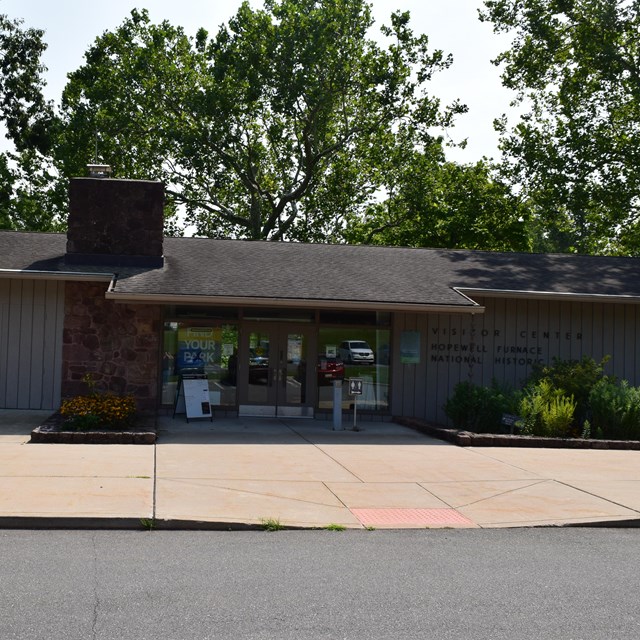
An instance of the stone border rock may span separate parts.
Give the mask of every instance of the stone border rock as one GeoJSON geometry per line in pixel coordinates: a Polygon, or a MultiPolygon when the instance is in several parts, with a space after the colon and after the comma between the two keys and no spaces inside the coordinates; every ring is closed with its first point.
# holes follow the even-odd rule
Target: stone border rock
{"type": "Polygon", "coordinates": [[[414,418],[394,417],[392,421],[430,436],[461,446],[518,447],[544,448],[599,449],[622,450],[640,450],[640,441],[605,440],[572,438],[567,439],[505,434],[481,434],[439,426],[414,418]]]}
{"type": "Polygon", "coordinates": [[[41,425],[32,430],[30,442],[34,443],[94,444],[155,444],[157,437],[157,433],[155,427],[143,426],[135,429],[119,431],[106,430],[98,431],[63,431],[63,420],[58,412],[51,416],[41,425]]]}

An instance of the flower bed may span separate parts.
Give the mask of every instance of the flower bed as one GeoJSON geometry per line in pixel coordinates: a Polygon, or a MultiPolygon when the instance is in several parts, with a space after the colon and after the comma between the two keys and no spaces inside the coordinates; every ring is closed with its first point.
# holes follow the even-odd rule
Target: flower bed
{"type": "Polygon", "coordinates": [[[108,392],[98,392],[93,373],[86,373],[83,377],[83,381],[87,386],[87,394],[64,399],[59,411],[54,414],[43,424],[35,428],[31,434],[31,442],[42,443],[146,444],[153,444],[156,440],[156,427],[145,424],[137,414],[135,398],[130,395],[118,395],[108,392]]]}

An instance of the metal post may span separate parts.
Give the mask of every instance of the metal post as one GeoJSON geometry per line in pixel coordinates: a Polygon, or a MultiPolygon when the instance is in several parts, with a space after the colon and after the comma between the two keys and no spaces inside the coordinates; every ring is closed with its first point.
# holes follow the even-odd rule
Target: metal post
{"type": "Polygon", "coordinates": [[[354,431],[358,431],[357,422],[357,405],[358,395],[354,395],[354,412],[353,429],[354,431]]]}
{"type": "Polygon", "coordinates": [[[342,419],[342,380],[333,380],[333,430],[343,430],[342,419]]]}

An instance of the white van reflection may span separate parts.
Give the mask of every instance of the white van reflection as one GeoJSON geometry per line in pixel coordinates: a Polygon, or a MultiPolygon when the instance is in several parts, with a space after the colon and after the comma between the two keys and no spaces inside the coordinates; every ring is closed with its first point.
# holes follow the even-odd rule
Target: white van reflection
{"type": "Polygon", "coordinates": [[[367,342],[362,340],[346,340],[341,343],[338,348],[338,355],[346,364],[374,364],[375,359],[373,351],[367,342]]]}

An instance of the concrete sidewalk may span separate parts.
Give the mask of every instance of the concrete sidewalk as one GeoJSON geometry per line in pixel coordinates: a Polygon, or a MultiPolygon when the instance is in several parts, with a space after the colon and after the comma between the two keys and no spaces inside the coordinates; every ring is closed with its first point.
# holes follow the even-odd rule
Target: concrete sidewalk
{"type": "Polygon", "coordinates": [[[497,527],[607,523],[640,524],[640,451],[484,448],[459,448],[391,423],[361,423],[362,431],[333,431],[330,423],[315,420],[246,418],[185,423],[184,418],[161,418],[157,445],[28,444],[30,430],[47,417],[47,413],[0,411],[0,526],[39,526],[140,527],[142,521],[155,521],[159,527],[230,527],[259,524],[269,519],[290,527],[325,527],[332,524],[352,528],[497,527]]]}

